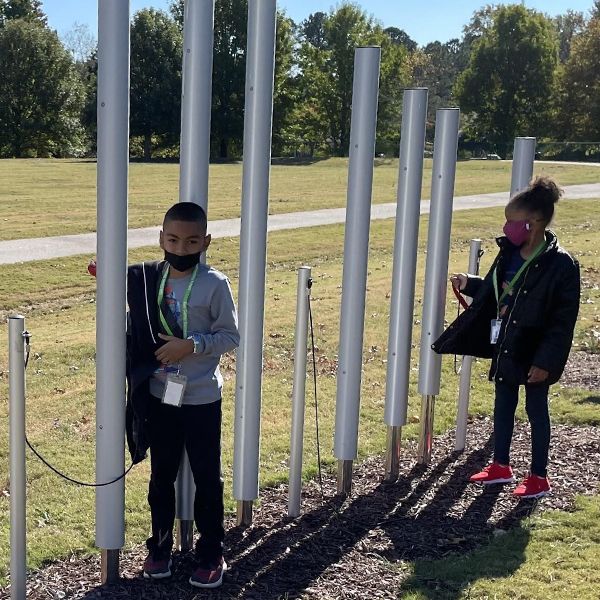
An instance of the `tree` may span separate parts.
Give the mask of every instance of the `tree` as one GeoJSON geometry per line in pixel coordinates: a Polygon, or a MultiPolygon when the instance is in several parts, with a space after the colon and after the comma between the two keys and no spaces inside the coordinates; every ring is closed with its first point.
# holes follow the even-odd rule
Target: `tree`
{"type": "MultiPolygon", "coordinates": [[[[212,116],[211,120],[212,154],[224,158],[241,154],[243,144],[247,32],[248,0],[220,0],[215,4],[214,27],[214,44],[212,90],[212,116]]],[[[294,23],[282,13],[278,12],[277,20],[274,93],[273,124],[273,136],[275,148],[283,143],[283,129],[289,121],[290,113],[295,97],[291,86],[293,65],[294,23]]],[[[181,29],[183,28],[184,10],[184,0],[174,0],[171,4],[171,13],[181,29]]]]}
{"type": "MultiPolygon", "coordinates": [[[[215,3],[212,93],[211,140],[211,153],[221,158],[227,158],[233,155],[240,155],[242,151],[245,86],[247,22],[248,4],[247,0],[221,0],[215,3]]],[[[184,22],[184,0],[174,0],[171,5],[171,12],[182,31],[184,22]]]]}
{"type": "Polygon", "coordinates": [[[244,126],[243,122],[245,95],[245,83],[247,32],[247,15],[248,11],[247,0],[222,0],[215,5],[214,49],[213,62],[213,88],[212,136],[215,141],[217,154],[221,158],[228,158],[232,154],[241,154],[244,126]]]}
{"type": "Polygon", "coordinates": [[[75,22],[70,30],[63,36],[63,44],[71,53],[76,63],[80,65],[86,63],[96,50],[97,44],[96,39],[87,24],[75,22]]]}
{"type": "Polygon", "coordinates": [[[327,14],[323,12],[318,12],[308,15],[310,16],[301,23],[301,34],[304,40],[316,48],[320,49],[324,49],[326,44],[326,39],[325,24],[327,21],[327,14]]]}
{"type": "Polygon", "coordinates": [[[275,58],[274,90],[273,101],[273,131],[272,135],[273,153],[278,154],[283,152],[286,146],[286,129],[289,127],[293,108],[297,100],[297,91],[294,85],[294,65],[295,23],[283,13],[277,12],[277,28],[275,58]]]}
{"type": "Polygon", "coordinates": [[[433,133],[433,124],[435,120],[435,114],[438,109],[450,106],[455,103],[453,95],[453,88],[460,73],[465,69],[468,62],[467,46],[456,38],[444,43],[437,41],[429,43],[421,50],[423,57],[415,70],[415,84],[429,89],[428,115],[428,123],[432,124],[428,129],[428,133],[433,133]]]}
{"type": "Polygon", "coordinates": [[[182,37],[175,22],[164,12],[153,9],[142,9],[135,14],[131,28],[131,115],[130,126],[132,136],[143,136],[144,144],[144,159],[149,160],[152,154],[152,136],[164,136],[166,140],[172,142],[178,138],[180,128],[181,94],[182,37]]]}
{"type": "Polygon", "coordinates": [[[323,132],[334,153],[341,156],[348,155],[355,47],[365,45],[380,45],[382,49],[378,127],[378,142],[387,145],[395,142],[399,134],[400,110],[402,87],[408,82],[410,74],[406,48],[401,44],[394,43],[387,33],[356,5],[347,3],[339,6],[324,18],[315,19],[313,15],[302,24],[301,31],[307,32],[307,23],[322,23],[323,37],[317,35],[318,46],[309,41],[314,38],[314,31],[310,38],[302,36],[299,63],[300,79],[299,86],[303,94],[298,103],[306,106],[305,118],[313,124],[312,130],[315,134],[322,124],[326,124],[327,131],[323,132]]]}
{"type": "Polygon", "coordinates": [[[467,47],[471,48],[478,39],[488,32],[492,28],[494,20],[494,16],[497,10],[496,6],[492,4],[486,4],[481,8],[474,12],[468,24],[463,27],[463,42],[467,47]]]}
{"type": "Polygon", "coordinates": [[[542,14],[519,5],[499,6],[493,14],[493,23],[475,42],[468,67],[459,77],[455,89],[456,96],[462,109],[471,115],[470,135],[493,142],[500,153],[505,154],[516,135],[539,135],[543,133],[551,105],[551,97],[553,93],[558,52],[555,33],[552,23],[542,14]]]}
{"type": "Polygon", "coordinates": [[[405,31],[395,27],[389,27],[383,30],[388,36],[393,44],[401,45],[405,47],[407,51],[411,53],[416,51],[418,45],[405,31]]]}
{"type": "Polygon", "coordinates": [[[581,141],[594,140],[600,139],[600,62],[598,58],[600,54],[600,15],[596,18],[591,19],[584,31],[575,37],[573,41],[570,56],[565,64],[559,87],[560,91],[558,104],[557,119],[560,133],[568,139],[581,141]]]}
{"type": "Polygon", "coordinates": [[[0,136],[0,150],[4,156],[22,157],[27,156],[54,156],[75,155],[82,151],[82,130],[79,119],[83,102],[83,87],[75,71],[72,59],[60,42],[56,33],[38,23],[19,19],[7,21],[0,29],[0,136]]]}
{"type": "Polygon", "coordinates": [[[4,26],[7,21],[11,20],[22,19],[28,21],[35,21],[43,25],[47,25],[47,19],[42,9],[42,4],[41,0],[0,0],[0,27],[4,26]]]}
{"type": "Polygon", "coordinates": [[[569,9],[565,14],[556,16],[553,20],[558,33],[559,45],[559,59],[562,64],[569,58],[572,41],[575,36],[582,32],[586,24],[586,20],[582,12],[573,11],[569,9]]]}

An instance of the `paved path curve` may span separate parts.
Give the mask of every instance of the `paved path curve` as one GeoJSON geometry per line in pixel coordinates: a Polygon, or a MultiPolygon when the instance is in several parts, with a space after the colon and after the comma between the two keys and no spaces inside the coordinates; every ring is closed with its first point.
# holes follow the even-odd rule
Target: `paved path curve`
{"type": "MultiPolygon", "coordinates": [[[[95,255],[96,249],[96,233],[87,233],[52,237],[12,240],[0,242],[0,264],[10,264],[85,254],[95,255]]],[[[345,222],[345,207],[273,215],[269,216],[268,231],[275,231],[341,223],[345,222]]],[[[454,210],[479,209],[506,205],[508,192],[494,193],[454,197],[454,210]]],[[[128,245],[129,249],[153,245],[158,243],[160,227],[129,229],[128,236],[128,245]]],[[[211,221],[208,225],[213,238],[235,237],[240,235],[240,218],[211,221]]],[[[600,198],[600,183],[564,186],[565,198],[569,200],[581,199],[600,198]]],[[[396,203],[372,204],[371,220],[394,218],[396,214],[396,203]]],[[[421,214],[427,214],[429,210],[429,200],[423,200],[421,204],[421,214]]]]}

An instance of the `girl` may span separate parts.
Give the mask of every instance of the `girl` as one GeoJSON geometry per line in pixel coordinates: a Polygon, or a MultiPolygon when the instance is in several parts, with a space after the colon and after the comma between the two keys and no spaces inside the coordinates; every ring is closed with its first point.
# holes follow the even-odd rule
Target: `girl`
{"type": "Polygon", "coordinates": [[[494,461],[482,471],[473,475],[469,481],[487,484],[514,482],[509,454],[520,385],[525,386],[526,410],[531,427],[532,449],[531,471],[513,493],[521,498],[534,498],[546,495],[550,490],[547,468],[550,433],[548,402],[549,386],[558,381],[564,369],[570,350],[579,307],[580,289],[579,265],[559,244],[556,234],[547,228],[554,215],[554,206],[562,192],[549,177],[537,177],[528,188],[511,199],[505,210],[504,236],[497,239],[500,250],[488,274],[482,278],[461,273],[451,276],[451,284],[464,294],[473,298],[473,302],[433,345],[435,352],[475,356],[492,359],[489,377],[495,384],[494,433],[494,461]]]}

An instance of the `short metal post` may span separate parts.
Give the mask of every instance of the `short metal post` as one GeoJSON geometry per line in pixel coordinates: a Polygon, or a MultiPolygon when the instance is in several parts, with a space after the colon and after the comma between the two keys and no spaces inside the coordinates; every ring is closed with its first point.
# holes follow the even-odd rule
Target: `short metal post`
{"type": "Polygon", "coordinates": [[[309,304],[311,268],[307,266],[299,267],[298,274],[296,320],[295,335],[294,370],[292,397],[292,420],[289,477],[288,506],[288,516],[295,517],[300,515],[301,495],[303,447],[306,375],[309,304]]]}
{"type": "MultiPolygon", "coordinates": [[[[459,451],[463,451],[465,447],[470,394],[471,374],[473,357],[469,356],[463,356],[461,365],[458,402],[455,443],[455,450],[459,451]]],[[[481,250],[481,239],[472,239],[470,245],[470,251],[469,258],[468,273],[472,275],[478,275],[481,250]]]]}
{"type": "Polygon", "coordinates": [[[536,137],[517,137],[514,141],[514,146],[512,166],[511,185],[510,198],[528,187],[532,179],[535,156],[536,141],[536,137]]]}
{"type": "Polygon", "coordinates": [[[353,460],[338,460],[337,487],[337,494],[350,494],[352,487],[353,464],[353,460]]]}
{"type": "Polygon", "coordinates": [[[242,197],[241,212],[239,287],[238,296],[240,343],[237,355],[234,433],[233,494],[238,503],[238,521],[251,522],[252,503],[258,496],[258,489],[263,352],[263,339],[266,253],[272,122],[276,17],[276,0],[248,0],[248,31],[247,40],[242,197]]]}
{"type": "MultiPolygon", "coordinates": [[[[125,390],[125,335],[127,252],[127,218],[129,143],[129,0],[98,0],[98,73],[97,257],[96,354],[96,482],[107,482],[120,476],[124,472],[125,390]]],[[[96,545],[105,552],[107,559],[103,565],[102,584],[119,579],[118,550],[124,545],[124,479],[110,485],[96,488],[96,545]]]]}
{"type": "Polygon", "coordinates": [[[399,468],[401,449],[401,440],[402,426],[387,426],[387,433],[386,454],[385,465],[385,475],[384,480],[388,482],[392,482],[397,480],[399,473],[399,468]]]}
{"type": "Polygon", "coordinates": [[[101,582],[104,584],[108,584],[117,582],[119,578],[119,571],[120,549],[103,549],[101,552],[101,582]]]}
{"type": "Polygon", "coordinates": [[[439,394],[441,371],[441,357],[432,350],[431,346],[443,331],[452,215],[457,153],[459,118],[459,108],[437,110],[432,176],[431,199],[422,319],[419,370],[419,392],[422,396],[421,427],[419,450],[419,462],[428,463],[431,456],[435,396],[439,394]]]}
{"type": "Polygon", "coordinates": [[[406,424],[407,417],[414,302],[420,209],[427,108],[428,90],[424,88],[404,90],[400,150],[393,269],[387,361],[386,394],[384,420],[388,427],[386,455],[385,481],[395,481],[398,476],[401,435],[401,427],[406,424]]]}
{"type": "Polygon", "coordinates": [[[237,503],[237,522],[236,520],[238,526],[247,527],[252,524],[253,514],[253,500],[238,500],[237,503]]]}
{"type": "Polygon", "coordinates": [[[428,464],[431,459],[433,436],[434,412],[436,395],[423,395],[421,409],[421,435],[419,440],[418,453],[418,463],[423,464],[428,464]]]}
{"type": "Polygon", "coordinates": [[[348,491],[351,483],[351,465],[357,454],[357,447],[362,369],[363,339],[372,189],[381,47],[365,47],[356,49],[355,54],[348,176],[347,205],[345,232],[339,347],[339,364],[337,374],[336,409],[334,455],[345,466],[338,474],[338,487],[348,491]],[[341,482],[340,477],[347,476],[348,464],[350,469],[348,481],[341,482]]]}
{"type": "Polygon", "coordinates": [[[9,316],[9,437],[10,459],[10,539],[11,557],[10,564],[11,600],[24,600],[26,596],[26,473],[25,450],[25,388],[24,317],[20,315],[9,316]]]}

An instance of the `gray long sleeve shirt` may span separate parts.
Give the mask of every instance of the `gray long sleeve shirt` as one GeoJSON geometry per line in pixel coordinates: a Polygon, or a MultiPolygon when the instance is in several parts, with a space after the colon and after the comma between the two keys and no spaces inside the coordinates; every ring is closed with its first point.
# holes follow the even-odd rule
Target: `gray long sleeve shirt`
{"type": "MultiPolygon", "coordinates": [[[[237,326],[237,314],[229,282],[226,276],[210,266],[200,264],[188,301],[188,335],[198,335],[200,339],[199,353],[186,356],[179,365],[180,373],[187,377],[187,383],[182,404],[198,405],[211,403],[220,399],[223,380],[219,367],[221,355],[234,349],[239,345],[239,334],[237,326]]],[[[177,319],[178,323],[182,326],[182,302],[190,280],[189,276],[182,278],[168,278],[164,291],[169,307],[177,319]]],[[[150,381],[150,392],[153,396],[162,397],[167,373],[162,367],[155,372],[150,381]]]]}

